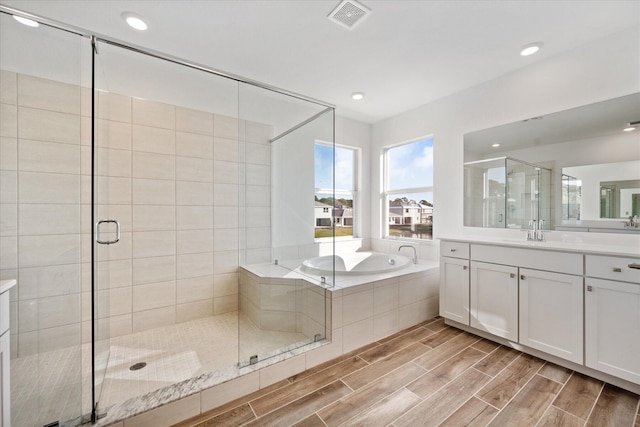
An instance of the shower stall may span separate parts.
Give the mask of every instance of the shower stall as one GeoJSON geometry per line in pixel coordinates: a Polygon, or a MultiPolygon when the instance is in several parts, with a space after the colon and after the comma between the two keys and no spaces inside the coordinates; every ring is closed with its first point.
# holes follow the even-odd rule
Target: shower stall
{"type": "Polygon", "coordinates": [[[497,158],[468,162],[464,163],[464,226],[502,228],[527,228],[530,220],[544,221],[545,227],[549,229],[552,216],[551,208],[552,182],[550,169],[508,157],[497,158]]]}
{"type": "Polygon", "coordinates": [[[299,279],[268,281],[269,287],[243,280],[246,266],[278,264],[278,268],[295,270],[297,259],[334,252],[332,242],[320,247],[313,240],[313,203],[305,203],[313,192],[313,150],[316,142],[334,144],[334,110],[330,105],[178,59],[91,35],[85,31],[43,19],[37,28],[25,26],[12,19],[13,10],[0,6],[0,279],[17,279],[18,284],[11,292],[11,393],[12,426],[73,425],[96,418],[126,400],[230,365],[244,366],[327,337],[323,288],[299,279]]]}

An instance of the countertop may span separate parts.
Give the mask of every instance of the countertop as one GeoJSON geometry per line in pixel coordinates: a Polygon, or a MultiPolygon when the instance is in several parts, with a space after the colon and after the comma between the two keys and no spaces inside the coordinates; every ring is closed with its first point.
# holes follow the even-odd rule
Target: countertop
{"type": "Polygon", "coordinates": [[[462,242],[533,249],[591,254],[633,257],[640,257],[640,237],[630,235],[607,235],[606,237],[580,236],[574,234],[590,234],[588,233],[567,233],[545,232],[545,242],[527,241],[525,234],[521,232],[521,238],[483,235],[461,235],[440,237],[440,240],[462,242]]]}
{"type": "Polygon", "coordinates": [[[4,280],[0,281],[0,294],[1,294],[11,289],[17,283],[15,279],[10,279],[12,280],[4,280]]]}

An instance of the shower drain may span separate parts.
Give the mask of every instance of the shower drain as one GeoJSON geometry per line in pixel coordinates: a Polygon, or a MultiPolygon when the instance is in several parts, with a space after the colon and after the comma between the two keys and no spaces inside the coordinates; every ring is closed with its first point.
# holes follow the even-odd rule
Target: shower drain
{"type": "Polygon", "coordinates": [[[148,364],[145,362],[140,362],[135,364],[131,366],[130,366],[129,370],[134,371],[135,371],[139,370],[143,368],[148,364]]]}

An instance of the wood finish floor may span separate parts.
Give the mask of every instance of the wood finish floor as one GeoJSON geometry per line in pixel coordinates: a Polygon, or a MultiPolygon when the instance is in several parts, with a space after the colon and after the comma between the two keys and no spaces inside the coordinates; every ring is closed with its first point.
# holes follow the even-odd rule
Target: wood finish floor
{"type": "Polygon", "coordinates": [[[180,424],[175,427],[268,426],[322,427],[327,426],[538,426],[589,426],[640,427],[640,396],[575,372],[445,325],[442,318],[436,318],[313,368],[180,424]]]}

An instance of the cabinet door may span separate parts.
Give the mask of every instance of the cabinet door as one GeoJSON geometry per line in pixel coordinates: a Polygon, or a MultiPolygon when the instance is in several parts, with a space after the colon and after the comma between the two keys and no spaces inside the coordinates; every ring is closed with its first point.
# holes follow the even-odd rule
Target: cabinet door
{"type": "Polygon", "coordinates": [[[0,427],[7,427],[11,426],[10,405],[10,371],[9,367],[10,353],[10,334],[7,330],[0,338],[0,427]]]}
{"type": "Polygon", "coordinates": [[[579,364],[583,364],[583,278],[579,276],[525,269],[520,269],[520,328],[520,343],[579,364]]]}
{"type": "Polygon", "coordinates": [[[440,293],[440,316],[468,325],[469,325],[469,260],[442,257],[440,270],[441,274],[440,293]]]}
{"type": "Polygon", "coordinates": [[[585,357],[587,366],[635,383],[640,385],[640,285],[606,280],[587,278],[585,282],[586,286],[585,299],[585,357]]]}
{"type": "Polygon", "coordinates": [[[470,325],[476,328],[507,339],[518,342],[518,271],[517,267],[492,264],[471,261],[470,312],[470,325]]]}

